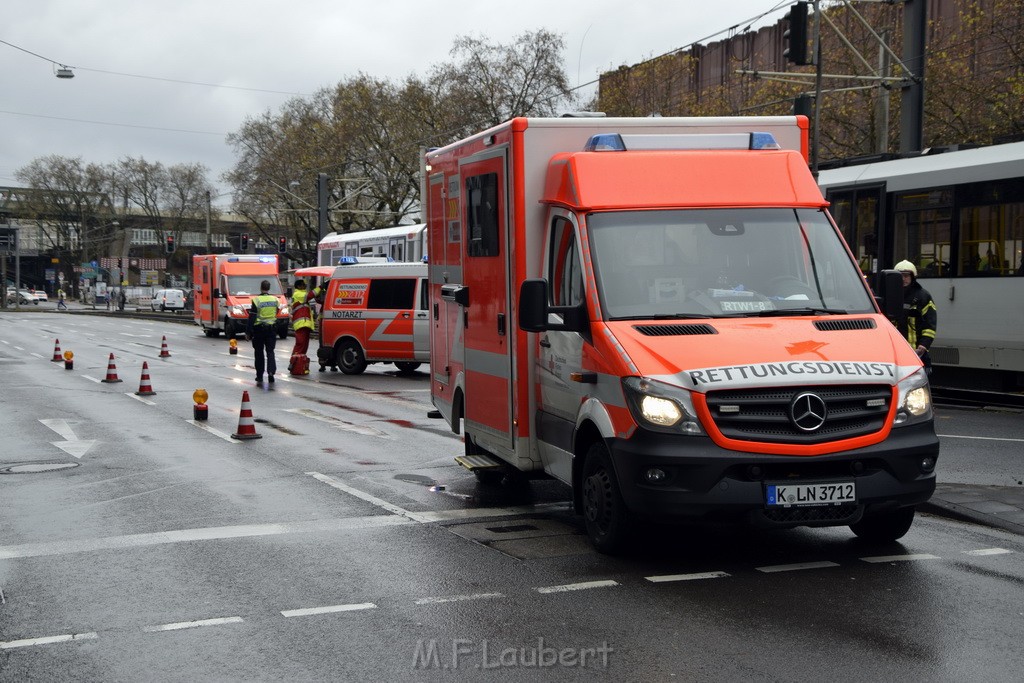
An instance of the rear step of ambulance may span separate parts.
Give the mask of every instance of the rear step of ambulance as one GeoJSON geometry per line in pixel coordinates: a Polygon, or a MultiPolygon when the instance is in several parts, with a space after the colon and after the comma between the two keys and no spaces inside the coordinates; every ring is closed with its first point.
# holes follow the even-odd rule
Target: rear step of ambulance
{"type": "Polygon", "coordinates": [[[455,457],[456,462],[468,470],[475,473],[479,471],[499,470],[505,467],[503,463],[488,455],[465,455],[455,457]]]}

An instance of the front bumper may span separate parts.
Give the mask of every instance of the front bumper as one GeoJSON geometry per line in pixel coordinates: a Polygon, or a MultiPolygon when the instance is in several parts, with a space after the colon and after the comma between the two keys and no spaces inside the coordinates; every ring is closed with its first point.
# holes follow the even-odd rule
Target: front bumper
{"type": "Polygon", "coordinates": [[[631,439],[610,439],[608,445],[625,504],[636,516],[667,521],[745,521],[760,525],[782,527],[844,525],[856,522],[866,512],[880,512],[928,501],[935,489],[934,465],[939,454],[939,442],[931,423],[893,429],[888,439],[874,446],[821,456],[783,456],[746,453],[721,449],[710,438],[663,435],[640,430],[631,439]],[[855,482],[856,504],[767,509],[765,488],[768,483],[804,483],[855,482]],[[657,484],[648,483],[643,474],[655,466],[669,475],[657,484]],[[921,466],[924,459],[929,457],[934,466],[930,470],[921,466]]]}

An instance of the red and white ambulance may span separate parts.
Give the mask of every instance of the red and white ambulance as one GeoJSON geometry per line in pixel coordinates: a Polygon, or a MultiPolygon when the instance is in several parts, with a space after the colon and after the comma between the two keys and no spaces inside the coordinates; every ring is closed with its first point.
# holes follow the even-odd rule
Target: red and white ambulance
{"type": "Polygon", "coordinates": [[[429,338],[427,300],[427,267],[425,263],[369,262],[357,257],[343,257],[326,285],[321,312],[320,329],[321,344],[317,354],[321,372],[328,366],[348,374],[361,374],[371,362],[394,363],[401,373],[410,373],[429,360],[429,338]]]}
{"type": "Polygon", "coordinates": [[[277,255],[226,254],[193,255],[194,319],[208,337],[217,337],[222,331],[230,338],[245,333],[248,315],[252,297],[259,294],[262,280],[268,280],[271,285],[270,293],[278,297],[280,304],[276,326],[277,335],[283,340],[287,337],[290,324],[290,311],[279,280],[277,255]]]}
{"type": "Polygon", "coordinates": [[[928,381],[919,359],[890,322],[903,305],[896,272],[884,273],[878,283],[882,312],[833,221],[807,165],[808,126],[806,117],[740,117],[732,118],[518,118],[424,155],[425,205],[429,233],[431,402],[456,433],[465,432],[466,455],[459,461],[488,479],[497,471],[553,477],[570,485],[594,546],[607,553],[622,549],[636,520],[744,521],[769,527],[849,525],[857,535],[874,540],[899,539],[912,525],[915,507],[933,494],[938,451],[928,381]]]}

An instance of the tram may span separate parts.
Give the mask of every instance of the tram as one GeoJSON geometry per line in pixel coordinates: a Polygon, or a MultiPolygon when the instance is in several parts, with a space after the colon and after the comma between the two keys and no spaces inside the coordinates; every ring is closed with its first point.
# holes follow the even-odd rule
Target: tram
{"type": "Polygon", "coordinates": [[[426,246],[426,224],[417,224],[346,233],[330,233],[318,243],[318,251],[317,266],[336,266],[344,256],[368,257],[385,257],[398,262],[416,262],[423,261],[427,255],[426,246]]]}
{"type": "Polygon", "coordinates": [[[1024,141],[984,147],[932,150],[918,156],[847,164],[819,172],[818,183],[831,205],[831,212],[867,277],[906,258],[916,265],[921,285],[931,293],[938,309],[937,337],[931,348],[934,384],[990,391],[1024,391],[1024,153],[1024,141]]]}

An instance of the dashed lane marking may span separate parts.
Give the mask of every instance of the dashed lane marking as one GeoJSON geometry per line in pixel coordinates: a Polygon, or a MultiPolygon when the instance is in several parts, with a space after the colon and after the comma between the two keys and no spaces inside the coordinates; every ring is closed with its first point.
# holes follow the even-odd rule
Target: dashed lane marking
{"type": "Polygon", "coordinates": [[[861,557],[860,560],[870,563],[883,563],[907,561],[914,561],[940,559],[938,556],[929,554],[908,554],[904,555],[893,555],[883,556],[861,557]]]}
{"type": "Polygon", "coordinates": [[[957,435],[939,434],[939,438],[953,438],[977,440],[1003,441],[1010,442],[1024,442],[1024,439],[1016,438],[1005,438],[997,437],[977,436],[957,435]]]}
{"type": "Polygon", "coordinates": [[[347,604],[281,611],[282,615],[287,618],[333,613],[365,610],[378,608],[375,603],[359,603],[357,604],[347,604]]]}
{"type": "Polygon", "coordinates": [[[76,634],[68,634],[0,642],[0,650],[65,642],[84,640],[94,640],[98,638],[96,631],[76,634]]]}
{"type": "Polygon", "coordinates": [[[80,376],[84,378],[95,383],[101,383],[102,380],[98,379],[100,378],[95,378],[91,376],[86,375],[82,375],[80,376]]]}
{"type": "Polygon", "coordinates": [[[657,575],[645,577],[646,580],[653,583],[664,583],[725,578],[730,577],[729,573],[722,571],[713,571],[711,572],[692,573],[686,574],[662,575],[657,575]]]}
{"type": "Polygon", "coordinates": [[[415,604],[419,605],[440,604],[497,598],[506,597],[501,593],[496,592],[492,593],[486,593],[463,595],[446,596],[428,597],[415,600],[415,604]]]}
{"type": "Polygon", "coordinates": [[[185,422],[189,423],[230,443],[236,444],[241,443],[241,441],[231,438],[231,436],[225,433],[208,426],[205,422],[192,419],[186,419],[185,422]]]}
{"type": "Polygon", "coordinates": [[[369,516],[295,522],[188,529],[151,533],[99,538],[0,546],[0,560],[63,555],[67,554],[163,545],[179,543],[315,532],[327,532],[407,525],[410,521],[400,516],[388,515],[369,516]]]}
{"type": "Polygon", "coordinates": [[[612,580],[600,580],[593,581],[544,587],[539,587],[535,589],[538,593],[547,594],[570,592],[600,588],[614,587],[620,585],[619,582],[612,580]]]}
{"type": "Polygon", "coordinates": [[[831,561],[819,561],[817,562],[809,562],[767,566],[761,567],[757,567],[756,570],[764,573],[773,573],[806,570],[835,567],[839,567],[839,564],[831,561]]]}
{"type": "Polygon", "coordinates": [[[963,551],[963,553],[972,556],[988,556],[1010,554],[1014,551],[1001,548],[989,548],[987,549],[983,549],[963,551]]]}
{"type": "Polygon", "coordinates": [[[155,406],[156,404],[155,402],[148,399],[144,397],[135,395],[136,394],[127,391],[125,395],[138,401],[151,406],[155,406]]]}
{"type": "Polygon", "coordinates": [[[180,630],[210,626],[238,623],[243,623],[243,618],[236,616],[231,617],[215,618],[195,621],[181,622],[152,626],[143,627],[143,632],[159,632],[180,630]]]}

